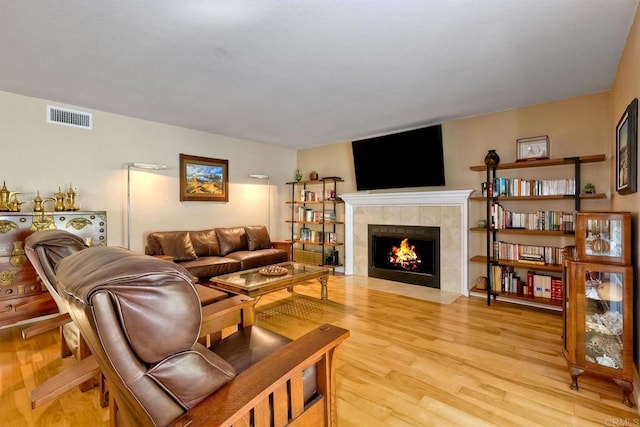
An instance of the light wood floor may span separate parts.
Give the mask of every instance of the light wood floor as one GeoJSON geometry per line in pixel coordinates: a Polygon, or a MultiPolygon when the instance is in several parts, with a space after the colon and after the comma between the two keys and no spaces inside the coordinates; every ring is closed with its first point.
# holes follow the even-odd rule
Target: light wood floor
{"type": "MultiPolygon", "coordinates": [[[[316,325],[327,322],[349,329],[352,335],[337,351],[337,398],[338,426],[345,427],[460,425],[465,426],[566,426],[624,426],[640,425],[640,416],[635,408],[629,409],[621,403],[622,392],[613,382],[585,375],[580,379],[580,392],[570,390],[568,369],[561,353],[561,318],[559,314],[500,303],[488,307],[483,299],[461,297],[449,305],[419,300],[373,290],[347,282],[343,276],[334,276],[329,280],[329,301],[319,301],[319,284],[297,286],[293,294],[283,291],[264,296],[256,306],[256,323],[295,339],[316,325]]],[[[97,391],[82,393],[75,389],[42,408],[31,411],[27,395],[35,386],[73,361],[58,359],[58,335],[54,332],[26,340],[21,339],[19,325],[0,330],[0,426],[107,426],[108,411],[99,407],[97,391]]]]}

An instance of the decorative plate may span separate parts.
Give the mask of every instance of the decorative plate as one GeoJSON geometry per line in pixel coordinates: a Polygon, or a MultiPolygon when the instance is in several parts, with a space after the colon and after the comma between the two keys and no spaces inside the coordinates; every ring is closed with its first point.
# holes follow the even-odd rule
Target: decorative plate
{"type": "Polygon", "coordinates": [[[279,276],[287,274],[289,271],[286,267],[278,266],[269,266],[261,269],[259,271],[260,274],[268,276],[279,276]]]}

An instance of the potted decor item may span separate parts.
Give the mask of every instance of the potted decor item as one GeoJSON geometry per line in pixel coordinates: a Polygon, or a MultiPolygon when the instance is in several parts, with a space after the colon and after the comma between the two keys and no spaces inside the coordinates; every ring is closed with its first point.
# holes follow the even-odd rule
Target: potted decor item
{"type": "Polygon", "coordinates": [[[318,174],[315,170],[310,172],[310,180],[313,181],[320,179],[318,174]]]}
{"type": "Polygon", "coordinates": [[[484,162],[486,165],[491,167],[496,166],[500,163],[500,158],[496,151],[497,150],[492,149],[490,150],[489,150],[485,157],[484,162]]]}
{"type": "Polygon", "coordinates": [[[595,187],[592,183],[586,183],[584,187],[584,193],[589,194],[593,194],[596,192],[595,187]]]}

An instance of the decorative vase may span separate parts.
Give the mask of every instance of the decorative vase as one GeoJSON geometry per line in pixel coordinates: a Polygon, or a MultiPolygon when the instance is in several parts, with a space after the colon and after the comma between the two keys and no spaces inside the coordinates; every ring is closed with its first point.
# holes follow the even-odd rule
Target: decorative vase
{"type": "Polygon", "coordinates": [[[13,249],[9,261],[11,265],[15,267],[19,267],[25,264],[27,260],[24,250],[23,245],[23,241],[13,241],[13,249]]]}
{"type": "Polygon", "coordinates": [[[299,182],[302,178],[302,173],[300,169],[296,169],[295,174],[295,180],[299,182]]]}
{"type": "Polygon", "coordinates": [[[494,167],[498,165],[500,162],[500,158],[496,151],[496,150],[491,149],[493,150],[489,150],[484,159],[484,161],[485,165],[494,167]]]}
{"type": "Polygon", "coordinates": [[[310,180],[313,181],[318,180],[319,178],[318,173],[316,171],[312,171],[311,173],[310,171],[310,180]]]}

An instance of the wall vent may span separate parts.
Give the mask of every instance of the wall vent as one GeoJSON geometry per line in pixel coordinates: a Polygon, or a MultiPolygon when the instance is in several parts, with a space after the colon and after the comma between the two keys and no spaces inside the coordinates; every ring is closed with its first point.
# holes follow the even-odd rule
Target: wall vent
{"type": "Polygon", "coordinates": [[[86,129],[92,129],[92,114],[90,113],[83,112],[66,109],[59,107],[47,106],[47,122],[52,123],[69,126],[78,127],[86,129]]]}

